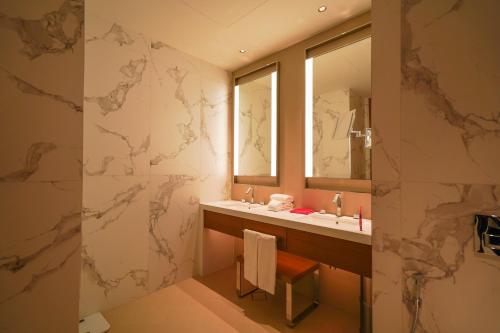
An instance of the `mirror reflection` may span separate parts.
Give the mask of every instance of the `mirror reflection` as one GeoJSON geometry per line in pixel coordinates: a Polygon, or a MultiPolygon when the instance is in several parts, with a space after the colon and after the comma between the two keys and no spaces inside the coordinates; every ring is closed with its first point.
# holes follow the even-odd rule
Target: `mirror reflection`
{"type": "Polygon", "coordinates": [[[235,91],[235,98],[234,149],[234,174],[238,176],[276,176],[276,164],[277,100],[277,74],[276,67],[272,66],[236,80],[235,91]]]}
{"type": "Polygon", "coordinates": [[[309,107],[306,106],[306,124],[309,111],[309,129],[306,127],[306,145],[311,146],[306,148],[306,177],[318,177],[348,179],[371,179],[371,42],[371,38],[366,38],[359,41],[320,55],[309,57],[306,61],[306,77],[309,93],[309,107]]]}

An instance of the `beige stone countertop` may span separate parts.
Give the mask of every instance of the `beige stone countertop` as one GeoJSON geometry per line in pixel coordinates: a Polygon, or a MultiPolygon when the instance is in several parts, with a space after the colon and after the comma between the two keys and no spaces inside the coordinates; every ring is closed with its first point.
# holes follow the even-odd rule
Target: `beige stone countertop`
{"type": "Polygon", "coordinates": [[[346,216],[339,217],[331,214],[323,214],[315,213],[308,215],[297,214],[286,211],[275,212],[268,210],[266,205],[252,204],[231,200],[226,201],[204,202],[200,203],[200,209],[252,220],[284,227],[355,242],[364,244],[371,245],[371,220],[363,219],[363,231],[359,231],[359,220],[352,217],[346,216]]]}

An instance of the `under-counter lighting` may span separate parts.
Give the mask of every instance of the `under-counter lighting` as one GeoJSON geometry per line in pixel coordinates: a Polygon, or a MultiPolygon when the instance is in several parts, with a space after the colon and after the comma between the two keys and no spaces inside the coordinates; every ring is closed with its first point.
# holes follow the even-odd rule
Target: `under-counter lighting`
{"type": "Polygon", "coordinates": [[[326,11],[327,10],[327,6],[323,5],[317,8],[318,12],[322,13],[326,11]]]}
{"type": "Polygon", "coordinates": [[[277,71],[273,71],[271,77],[272,86],[271,107],[271,176],[276,176],[277,172],[277,129],[277,71]]]}
{"type": "Polygon", "coordinates": [[[305,60],[305,66],[305,177],[313,177],[313,59],[312,57],[305,60]]]}
{"type": "Polygon", "coordinates": [[[233,137],[233,173],[236,177],[238,175],[239,167],[238,159],[239,155],[239,85],[235,85],[234,90],[234,121],[233,128],[234,132],[233,137]]]}
{"type": "Polygon", "coordinates": [[[239,52],[241,53],[245,53],[248,51],[245,49],[240,49],[239,52]]]}

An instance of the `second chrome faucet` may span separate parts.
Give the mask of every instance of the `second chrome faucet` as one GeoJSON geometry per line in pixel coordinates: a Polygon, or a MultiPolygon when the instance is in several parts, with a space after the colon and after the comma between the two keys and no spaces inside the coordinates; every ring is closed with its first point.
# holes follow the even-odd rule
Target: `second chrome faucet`
{"type": "Polygon", "coordinates": [[[332,201],[336,206],[336,214],[338,217],[342,216],[342,193],[338,192],[337,192],[334,197],[332,201]]]}
{"type": "Polygon", "coordinates": [[[249,186],[245,193],[251,195],[251,199],[250,203],[253,204],[254,202],[254,194],[255,190],[254,186],[250,186],[250,188],[249,186]]]}

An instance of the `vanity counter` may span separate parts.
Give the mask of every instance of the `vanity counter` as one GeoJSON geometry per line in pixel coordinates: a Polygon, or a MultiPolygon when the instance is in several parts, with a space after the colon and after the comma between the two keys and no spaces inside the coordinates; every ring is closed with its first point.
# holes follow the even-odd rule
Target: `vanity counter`
{"type": "Polygon", "coordinates": [[[363,231],[359,231],[358,220],[348,217],[339,217],[329,214],[318,214],[304,215],[291,213],[287,211],[275,212],[267,210],[267,206],[256,204],[243,203],[238,201],[219,201],[200,204],[203,228],[213,230],[239,238],[243,238],[243,229],[249,229],[277,236],[279,249],[367,277],[371,277],[371,220],[363,220],[363,231]]]}
{"type": "Polygon", "coordinates": [[[267,205],[251,204],[230,200],[202,203],[200,205],[201,209],[204,210],[228,215],[252,220],[260,222],[321,235],[345,240],[368,245],[371,245],[371,220],[363,219],[363,231],[359,230],[358,220],[351,217],[343,217],[339,218],[330,214],[318,214],[304,215],[291,213],[287,211],[276,212],[267,210],[267,205]]]}

